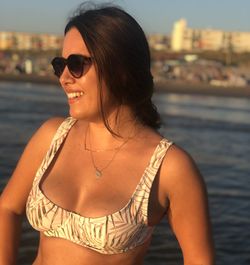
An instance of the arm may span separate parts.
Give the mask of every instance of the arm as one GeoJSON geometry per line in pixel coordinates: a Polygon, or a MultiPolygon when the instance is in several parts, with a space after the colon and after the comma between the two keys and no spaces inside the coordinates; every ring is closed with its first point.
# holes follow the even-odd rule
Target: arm
{"type": "Polygon", "coordinates": [[[14,265],[16,261],[16,255],[18,246],[21,224],[21,217],[10,210],[1,205],[0,206],[0,232],[1,230],[0,237],[0,264],[5,265],[14,265]]]}
{"type": "Polygon", "coordinates": [[[176,236],[181,248],[185,265],[214,265],[214,248],[209,217],[207,195],[205,185],[201,176],[194,162],[190,156],[182,150],[176,146],[172,146],[165,158],[162,169],[162,185],[165,196],[169,204],[168,209],[168,219],[173,231],[176,236]]]}
{"type": "Polygon", "coordinates": [[[64,119],[58,118],[53,118],[44,123],[38,130],[30,140],[25,149],[13,173],[0,198],[0,265],[12,265],[16,264],[16,257],[19,239],[21,223],[21,218],[25,211],[26,200],[30,191],[35,174],[42,161],[43,157],[44,157],[56,130],[62,121],[64,119]]]}

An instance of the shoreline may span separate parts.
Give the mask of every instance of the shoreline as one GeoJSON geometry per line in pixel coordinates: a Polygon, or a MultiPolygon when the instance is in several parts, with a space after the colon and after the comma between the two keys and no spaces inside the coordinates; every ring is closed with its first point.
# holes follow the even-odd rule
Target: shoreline
{"type": "Polygon", "coordinates": [[[161,82],[163,81],[159,82],[156,82],[155,86],[157,92],[164,92],[180,94],[202,95],[207,96],[211,96],[232,97],[241,97],[250,98],[250,86],[242,87],[236,87],[230,86],[226,87],[218,86],[213,86],[208,84],[200,83],[202,84],[196,83],[194,84],[190,83],[186,83],[178,81],[167,81],[161,82]]]}
{"type": "Polygon", "coordinates": [[[49,84],[53,84],[58,85],[59,83],[57,77],[53,76],[43,76],[31,74],[32,75],[26,74],[15,75],[11,74],[0,74],[0,82],[4,81],[15,82],[25,82],[38,83],[49,84]]]}
{"type": "MultiPolygon", "coordinates": [[[[196,84],[182,82],[178,81],[171,81],[165,80],[167,81],[161,81],[155,82],[155,92],[160,93],[172,93],[183,94],[215,96],[234,97],[245,97],[250,98],[250,86],[242,87],[224,87],[212,86],[208,84],[200,83],[194,83],[196,84]]],[[[0,82],[4,81],[11,82],[28,82],[32,83],[56,85],[60,85],[57,77],[53,76],[24,75],[20,75],[0,74],[0,82]]]]}

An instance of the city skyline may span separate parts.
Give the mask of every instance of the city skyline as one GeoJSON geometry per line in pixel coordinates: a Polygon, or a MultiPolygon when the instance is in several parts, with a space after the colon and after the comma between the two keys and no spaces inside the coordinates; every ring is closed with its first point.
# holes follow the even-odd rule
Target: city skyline
{"type": "MultiPolygon", "coordinates": [[[[152,34],[146,35],[151,49],[159,51],[169,51],[171,50],[176,52],[185,51],[233,51],[237,53],[250,52],[250,32],[228,31],[224,31],[216,29],[206,28],[202,29],[192,28],[188,27],[188,22],[184,19],[180,19],[174,23],[174,25],[171,36],[167,36],[163,34],[152,34]]],[[[0,31],[0,51],[9,50],[31,50],[35,51],[42,50],[56,50],[61,49],[63,38],[63,36],[49,33],[41,33],[15,32],[0,31]]]]}
{"type": "MultiPolygon", "coordinates": [[[[222,0],[218,1],[214,0],[207,1],[203,0],[181,0],[169,1],[159,0],[155,1],[147,0],[117,0],[112,2],[120,6],[130,13],[140,24],[147,34],[161,33],[162,34],[171,34],[174,22],[184,17],[188,22],[188,25],[193,28],[207,28],[220,29],[226,31],[231,31],[250,32],[250,19],[248,12],[250,5],[250,1],[242,0],[222,0]]],[[[31,0],[13,1],[1,0],[0,17],[0,31],[8,31],[46,33],[62,34],[67,19],[71,13],[83,1],[77,0],[65,1],[51,1],[47,0],[36,2],[31,0]]],[[[108,2],[99,0],[94,2],[99,3],[108,2]]]]}

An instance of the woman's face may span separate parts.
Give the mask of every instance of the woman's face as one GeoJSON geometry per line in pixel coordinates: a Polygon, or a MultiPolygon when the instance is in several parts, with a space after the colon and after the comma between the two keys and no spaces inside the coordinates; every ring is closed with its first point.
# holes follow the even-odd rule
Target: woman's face
{"type": "MultiPolygon", "coordinates": [[[[99,82],[97,73],[93,62],[88,69],[80,78],[76,78],[71,75],[67,66],[65,68],[60,78],[60,82],[68,98],[70,116],[71,116],[77,119],[82,119],[87,120],[91,122],[102,122],[102,119],[100,109],[100,95],[99,82]]],[[[63,44],[62,57],[67,58],[72,54],[78,54],[83,55],[89,57],[91,56],[80,33],[76,28],[72,28],[66,33],[63,44]]],[[[109,96],[108,90],[104,82],[102,85],[103,105],[105,113],[112,112],[114,106],[108,98],[109,96]]]]}

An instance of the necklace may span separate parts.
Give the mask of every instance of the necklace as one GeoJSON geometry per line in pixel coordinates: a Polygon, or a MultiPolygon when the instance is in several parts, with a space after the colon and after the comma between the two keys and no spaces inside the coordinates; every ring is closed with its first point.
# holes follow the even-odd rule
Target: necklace
{"type": "MultiPolygon", "coordinates": [[[[90,151],[91,160],[94,168],[95,170],[95,175],[98,180],[103,174],[103,171],[113,162],[115,158],[118,153],[122,148],[129,140],[131,138],[127,138],[122,144],[117,147],[110,149],[102,149],[92,150],[91,145],[91,140],[89,136],[89,141],[90,149],[86,148],[86,142],[87,134],[86,132],[85,141],[85,150],[90,151]],[[101,168],[100,168],[96,165],[93,153],[96,152],[101,152],[103,151],[114,151],[112,156],[108,163],[101,168]]],[[[89,128],[89,126],[88,125],[87,132],[89,128]]]]}
{"type": "MultiPolygon", "coordinates": [[[[90,148],[87,147],[86,142],[86,138],[85,136],[84,146],[84,150],[87,151],[94,153],[109,151],[114,151],[121,148],[124,143],[124,142],[120,145],[116,147],[112,148],[102,149],[92,149],[91,146],[91,142],[90,144],[90,148]]],[[[128,140],[127,138],[126,143],[128,140]]]]}

